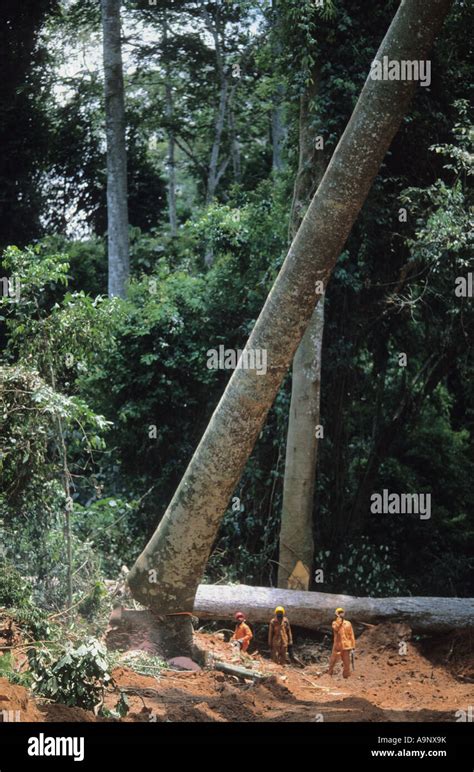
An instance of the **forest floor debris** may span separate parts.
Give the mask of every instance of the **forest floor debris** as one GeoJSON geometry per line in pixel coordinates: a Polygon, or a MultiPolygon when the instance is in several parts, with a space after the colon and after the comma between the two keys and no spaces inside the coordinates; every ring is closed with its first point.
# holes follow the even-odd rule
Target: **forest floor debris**
{"type": "MultiPolygon", "coordinates": [[[[474,671],[473,640],[466,634],[419,641],[411,640],[409,631],[396,624],[385,624],[366,629],[358,638],[355,670],[350,679],[344,680],[340,671],[331,678],[326,672],[329,650],[319,642],[305,641],[296,649],[306,665],[303,669],[292,665],[282,668],[258,652],[252,655],[253,667],[266,678],[257,682],[210,669],[195,672],[162,669],[158,677],[136,673],[129,665],[119,663],[112,673],[116,687],[105,695],[105,706],[112,711],[122,690],[127,696],[129,711],[123,721],[132,722],[190,721],[194,722],[273,721],[289,722],[308,721],[395,721],[457,721],[456,713],[474,703],[474,685],[468,682],[474,671]],[[406,642],[406,654],[399,654],[401,640],[406,642]]],[[[20,720],[38,722],[108,720],[96,717],[93,712],[48,702],[36,697],[27,689],[0,677],[0,719],[14,720],[14,711],[20,711],[20,720]]],[[[211,653],[215,660],[238,666],[238,657],[221,635],[200,631],[195,634],[198,645],[211,653]]],[[[14,646],[21,636],[17,634],[11,650],[19,663],[25,650],[14,646]]],[[[5,646],[5,640],[0,637],[0,646],[5,646]]]]}

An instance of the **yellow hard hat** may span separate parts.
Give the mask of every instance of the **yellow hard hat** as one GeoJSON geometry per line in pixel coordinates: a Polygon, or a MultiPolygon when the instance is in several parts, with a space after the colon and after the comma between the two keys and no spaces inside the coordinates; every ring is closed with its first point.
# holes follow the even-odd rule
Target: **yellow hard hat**
{"type": "Polygon", "coordinates": [[[335,612],[336,614],[340,613],[344,613],[344,609],[340,607],[336,608],[335,612]]]}
{"type": "Polygon", "coordinates": [[[276,614],[281,613],[284,615],[285,615],[285,611],[284,607],[280,606],[278,606],[277,608],[276,606],[274,613],[276,614]]]}

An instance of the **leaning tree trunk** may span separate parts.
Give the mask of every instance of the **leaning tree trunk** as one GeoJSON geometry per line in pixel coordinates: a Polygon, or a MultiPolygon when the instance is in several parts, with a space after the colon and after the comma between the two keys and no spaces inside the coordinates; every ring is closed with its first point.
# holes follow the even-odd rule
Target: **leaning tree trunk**
{"type": "MultiPolygon", "coordinates": [[[[247,344],[247,350],[266,349],[268,366],[265,376],[252,369],[236,369],[233,374],[178,488],[160,524],[129,574],[129,585],[135,598],[157,612],[168,615],[179,612],[191,612],[196,591],[229,500],[253,448],[279,387],[311,318],[318,297],[314,290],[320,280],[325,286],[414,92],[414,81],[376,81],[368,77],[355,109],[301,225],[247,344]]],[[[451,4],[451,0],[403,0],[377,54],[377,59],[416,60],[425,58],[451,4]]],[[[182,636],[174,638],[183,651],[191,651],[191,619],[180,615],[182,636]]]]}
{"type": "Polygon", "coordinates": [[[406,622],[414,632],[439,632],[474,627],[474,598],[422,597],[363,598],[336,594],[247,586],[199,585],[194,604],[194,614],[201,619],[225,620],[233,618],[236,608],[242,609],[250,623],[269,623],[276,605],[283,605],[293,625],[316,630],[331,625],[335,609],[340,606],[345,609],[346,617],[354,623],[378,624],[384,622],[406,622]]]}
{"type": "Polygon", "coordinates": [[[107,146],[107,208],[108,230],[108,291],[110,296],[124,297],[129,276],[129,248],[127,186],[127,160],[125,135],[126,127],[125,118],[123,72],[121,49],[121,35],[120,12],[121,0],[101,0],[103,36],[104,84],[107,146]]]}
{"type": "MultiPolygon", "coordinates": [[[[278,586],[293,589],[307,590],[310,586],[314,546],[313,539],[313,508],[318,441],[316,430],[320,414],[321,357],[324,324],[324,297],[321,296],[293,360],[291,401],[289,413],[279,546],[278,575],[278,586]]],[[[314,68],[311,84],[300,100],[299,138],[300,146],[298,171],[296,176],[289,232],[291,239],[295,237],[309,202],[323,176],[325,165],[323,151],[316,146],[316,133],[313,126],[311,109],[314,105],[319,85],[320,70],[314,68]]]]}

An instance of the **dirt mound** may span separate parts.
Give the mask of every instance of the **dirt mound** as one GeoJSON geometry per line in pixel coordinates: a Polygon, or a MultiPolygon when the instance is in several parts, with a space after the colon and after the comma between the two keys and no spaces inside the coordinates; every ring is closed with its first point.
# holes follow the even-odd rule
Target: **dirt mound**
{"type": "Polygon", "coordinates": [[[89,722],[98,720],[94,714],[81,708],[49,703],[33,696],[27,689],[19,685],[11,684],[6,678],[0,678],[0,721],[17,722],[81,722],[85,721],[89,722]]]}
{"type": "Polygon", "coordinates": [[[458,679],[474,683],[474,634],[470,631],[462,630],[454,634],[444,635],[437,638],[421,642],[420,648],[423,653],[433,664],[443,667],[458,679]]]}
{"type": "Polygon", "coordinates": [[[35,702],[31,697],[30,693],[24,687],[11,684],[6,678],[0,678],[0,720],[25,722],[28,721],[40,721],[44,720],[35,702]]]}
{"type": "Polygon", "coordinates": [[[407,642],[411,639],[412,635],[411,627],[404,623],[385,623],[380,625],[367,627],[358,639],[358,648],[360,652],[371,652],[375,651],[380,652],[391,650],[396,651],[400,650],[400,643],[407,642]]]}

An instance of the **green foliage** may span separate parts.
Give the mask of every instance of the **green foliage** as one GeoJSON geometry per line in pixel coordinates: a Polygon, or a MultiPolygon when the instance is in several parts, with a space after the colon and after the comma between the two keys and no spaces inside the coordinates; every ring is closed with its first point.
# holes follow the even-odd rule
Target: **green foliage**
{"type": "Polygon", "coordinates": [[[11,565],[2,560],[0,562],[0,605],[9,608],[24,609],[29,607],[31,603],[32,591],[32,587],[29,582],[22,578],[19,572],[11,565]]]}
{"type": "MultiPolygon", "coordinates": [[[[89,544],[101,561],[101,570],[106,577],[113,577],[119,574],[121,566],[131,564],[136,554],[136,540],[140,538],[139,519],[139,504],[133,501],[129,502],[123,500],[118,497],[106,497],[89,502],[85,507],[78,503],[74,509],[73,520],[73,530],[81,542],[89,544]]],[[[92,592],[98,602],[100,594],[99,584],[92,592]]]]}
{"type": "MultiPolygon", "coordinates": [[[[315,567],[324,571],[324,591],[337,593],[375,597],[388,597],[406,594],[406,581],[396,570],[392,564],[393,548],[383,544],[376,545],[366,536],[362,536],[357,542],[346,544],[344,549],[338,552],[321,549],[315,555],[315,567]]],[[[321,587],[321,585],[316,585],[316,589],[321,587]]]]}
{"type": "Polygon", "coordinates": [[[104,608],[104,601],[107,596],[106,586],[100,581],[96,581],[92,588],[78,606],[78,611],[87,621],[93,621],[104,608]]]}
{"type": "Polygon", "coordinates": [[[15,608],[14,617],[19,626],[27,630],[35,641],[49,641],[59,636],[59,627],[50,622],[45,611],[31,603],[27,607],[15,608]]]}
{"type": "Polygon", "coordinates": [[[49,166],[51,121],[50,98],[54,77],[52,64],[42,32],[46,21],[58,8],[58,0],[26,0],[22,5],[2,4],[0,11],[0,49],[2,53],[2,75],[0,141],[4,157],[9,163],[3,163],[0,170],[0,187],[3,192],[0,205],[0,249],[11,243],[27,243],[39,237],[43,230],[42,216],[45,204],[44,187],[44,176],[49,166]]]}
{"type": "Polygon", "coordinates": [[[73,449],[81,456],[103,448],[102,433],[110,426],[102,416],[94,414],[81,397],[69,397],[55,390],[39,376],[38,372],[21,365],[0,368],[0,406],[3,416],[3,432],[0,441],[0,473],[3,491],[17,497],[40,471],[44,480],[57,473],[57,455],[51,452],[53,443],[58,454],[58,420],[62,421],[73,449]]]}
{"type": "Polygon", "coordinates": [[[111,679],[106,651],[102,644],[92,639],[76,648],[69,646],[58,655],[46,649],[40,650],[29,650],[28,655],[29,666],[33,676],[33,689],[40,695],[69,706],[78,706],[91,711],[100,701],[103,696],[104,689],[111,684],[111,679]]]}
{"type": "Polygon", "coordinates": [[[36,606],[33,601],[33,587],[30,582],[23,578],[20,572],[8,562],[0,560],[0,607],[4,607],[9,610],[11,616],[19,626],[25,630],[36,640],[44,640],[49,638],[53,632],[53,627],[50,623],[44,611],[36,606]]]}
{"type": "Polygon", "coordinates": [[[2,653],[0,660],[0,678],[6,678],[10,683],[20,685],[27,688],[32,686],[32,677],[30,671],[19,671],[16,666],[14,656],[10,650],[2,653]]]}

